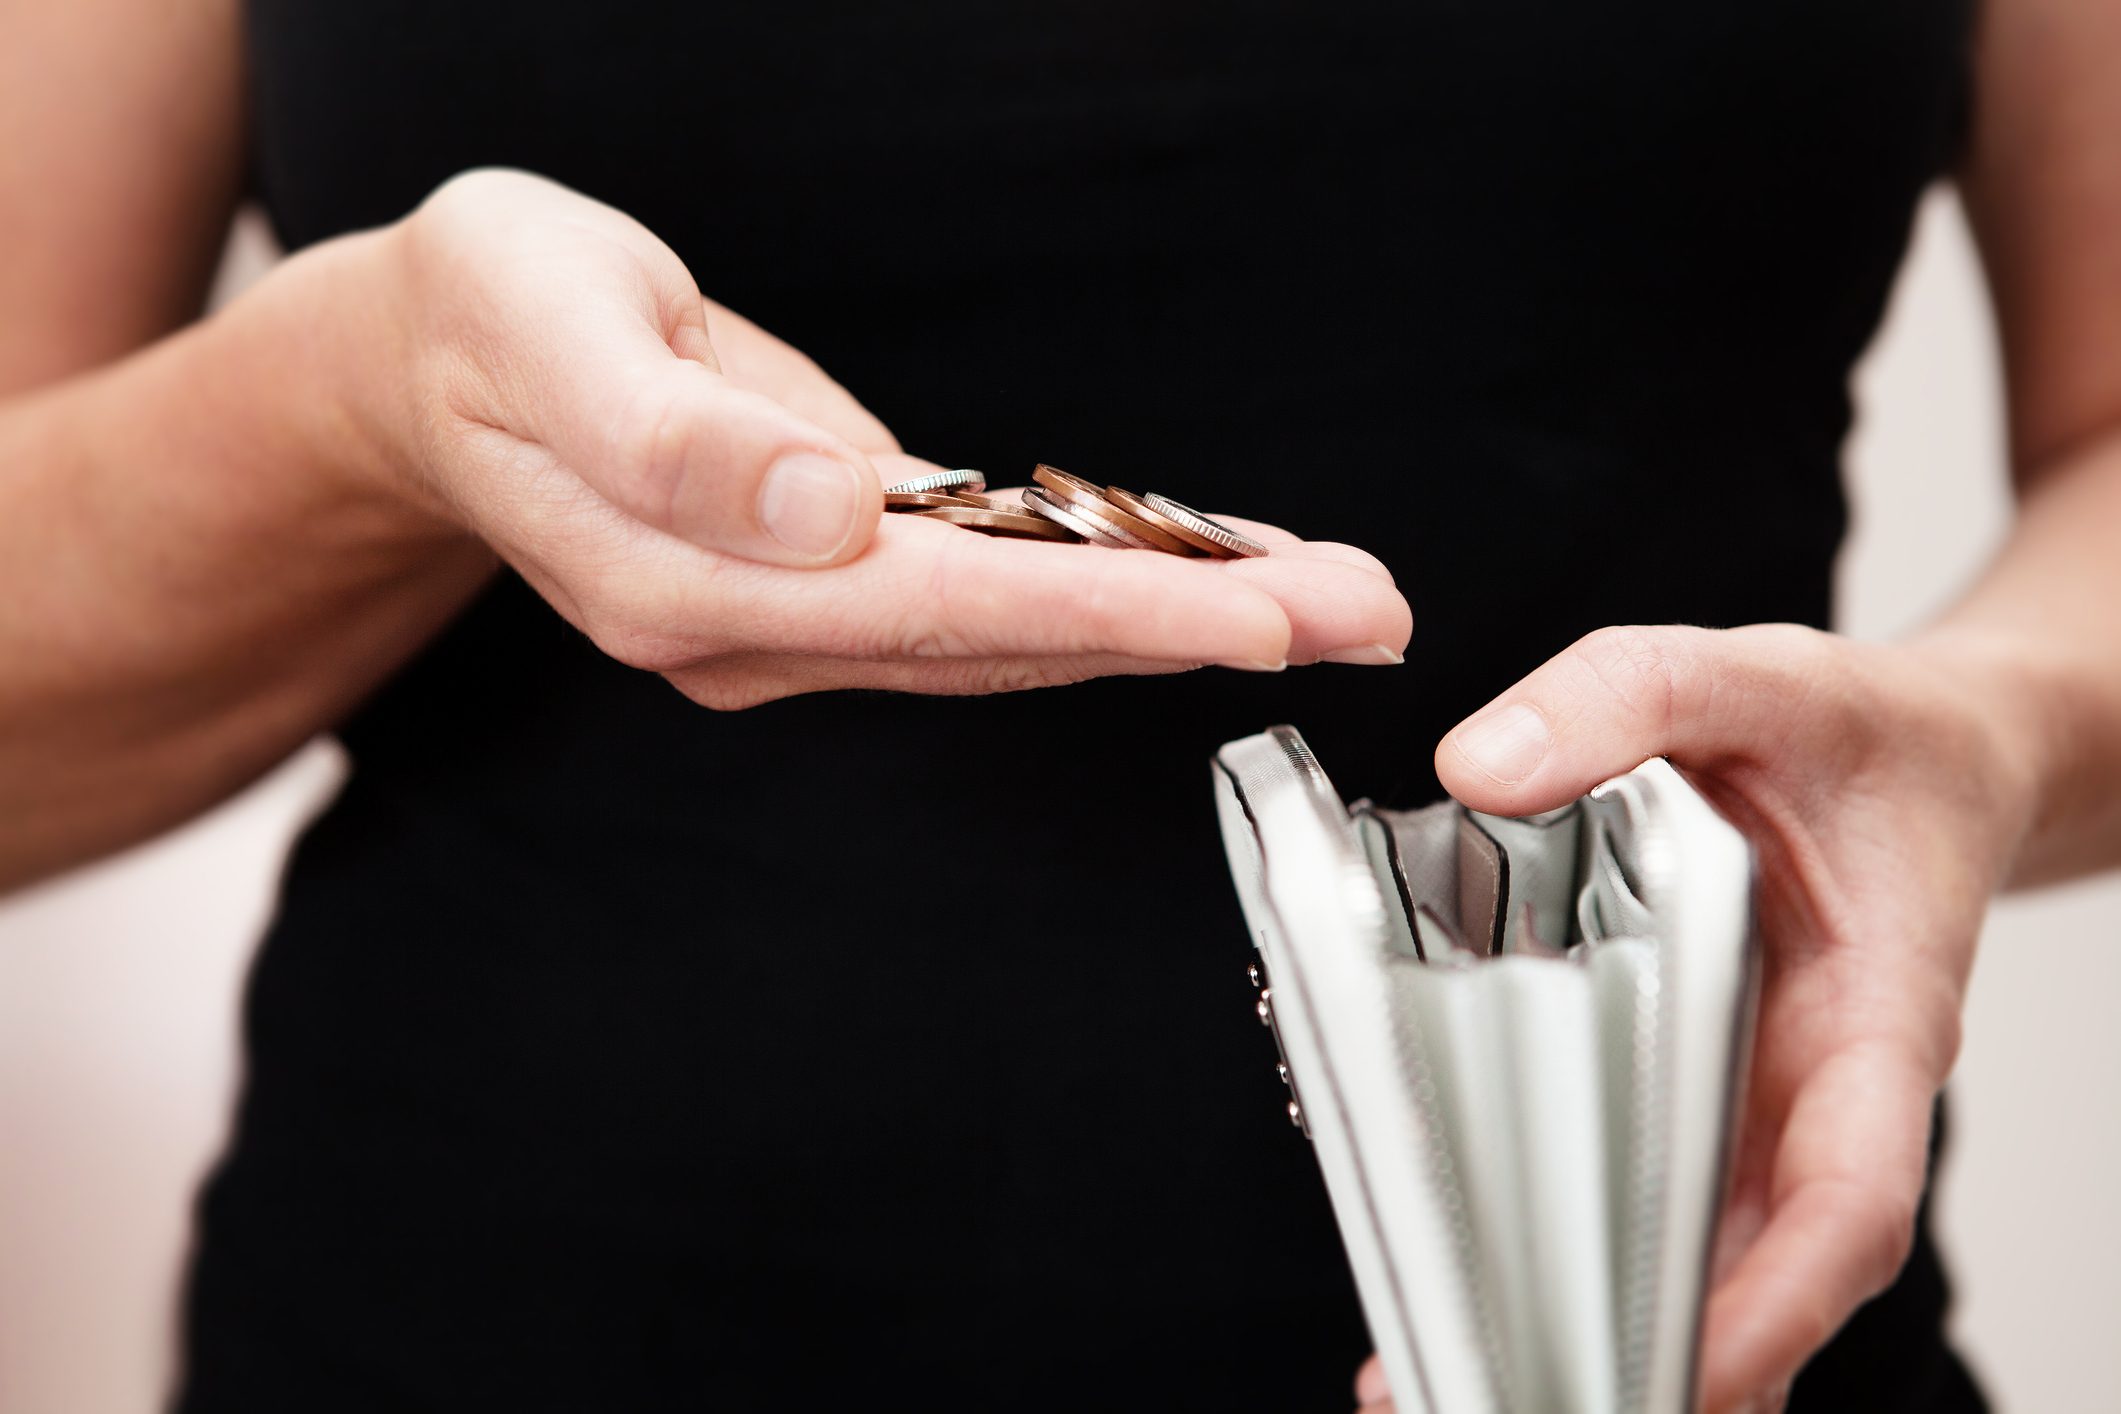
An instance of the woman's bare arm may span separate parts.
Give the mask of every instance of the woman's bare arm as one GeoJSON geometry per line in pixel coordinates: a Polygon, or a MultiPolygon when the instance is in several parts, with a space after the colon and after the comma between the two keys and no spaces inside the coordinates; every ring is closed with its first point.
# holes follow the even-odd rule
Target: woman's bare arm
{"type": "Polygon", "coordinates": [[[244,163],[238,0],[0,0],[0,311],[0,397],[109,362],[193,320],[199,312],[235,205],[244,163]]]}
{"type": "Polygon", "coordinates": [[[272,304],[147,345],[196,319],[232,212],[242,168],[240,46],[233,3],[95,0],[59,5],[10,0],[0,8],[0,346],[0,865],[0,888],[133,840],[216,800],[298,745],[428,633],[483,570],[477,546],[332,469],[312,451],[335,435],[327,361],[353,352],[336,330],[275,327],[272,304]]]}
{"type": "Polygon", "coordinates": [[[1979,47],[1976,124],[1963,187],[1992,291],[2008,381],[2012,467],[2022,511],[2002,554],[1929,636],[1967,646],[1970,668],[2015,691],[2038,806],[2014,878],[2030,884],[2121,863],[2121,10],[2097,0],[2005,0],[1987,6],[1979,47]]]}

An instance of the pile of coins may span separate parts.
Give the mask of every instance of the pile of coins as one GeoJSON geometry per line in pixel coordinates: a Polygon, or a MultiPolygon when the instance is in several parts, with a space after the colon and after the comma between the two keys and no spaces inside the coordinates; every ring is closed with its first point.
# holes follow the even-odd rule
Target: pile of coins
{"type": "Polygon", "coordinates": [[[990,535],[1158,551],[1174,555],[1231,559],[1267,555],[1267,546],[1182,504],[1155,493],[1139,496],[1116,487],[1102,487],[1043,463],[1033,471],[1035,486],[1025,488],[1018,497],[986,494],[986,475],[971,468],[937,472],[885,488],[886,511],[934,518],[990,535]]]}

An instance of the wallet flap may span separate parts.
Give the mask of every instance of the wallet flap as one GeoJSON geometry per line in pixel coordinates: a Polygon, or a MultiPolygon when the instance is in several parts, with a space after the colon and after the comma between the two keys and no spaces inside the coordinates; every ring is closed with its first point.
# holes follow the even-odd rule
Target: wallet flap
{"type": "Polygon", "coordinates": [[[1757,965],[1752,902],[1753,857],[1748,843],[1666,760],[1655,758],[1595,788],[1583,801],[1613,867],[1600,870],[1601,900],[1639,904],[1657,942],[1657,1114],[1644,1142],[1660,1144],[1661,1187],[1653,1232],[1643,1234],[1644,1263],[1650,1269],[1642,1408],[1677,1411],[1690,1407],[1715,1225],[1720,1211],[1749,1050],[1757,965]]]}
{"type": "Polygon", "coordinates": [[[1576,905],[1575,886],[1580,866],[1580,833],[1584,814],[1575,804],[1537,816],[1516,818],[1469,812],[1485,832],[1500,846],[1508,862],[1508,896],[1500,951],[1523,951],[1521,936],[1528,924],[1537,937],[1552,946],[1565,946],[1572,938],[1572,922],[1576,905]]]}
{"type": "Polygon", "coordinates": [[[1226,745],[1215,758],[1218,811],[1245,915],[1265,964],[1269,996],[1262,1001],[1301,1087],[1308,1124],[1380,1358],[1404,1414],[1483,1414],[1497,1409],[1463,1261],[1462,1214],[1445,1199],[1449,1183],[1437,1167],[1435,1097],[1418,1061],[1403,1054],[1396,1035],[1389,974],[1393,968],[1420,969],[1397,944],[1387,916],[1401,908],[1381,887],[1346,810],[1296,732],[1285,727],[1226,745]]]}

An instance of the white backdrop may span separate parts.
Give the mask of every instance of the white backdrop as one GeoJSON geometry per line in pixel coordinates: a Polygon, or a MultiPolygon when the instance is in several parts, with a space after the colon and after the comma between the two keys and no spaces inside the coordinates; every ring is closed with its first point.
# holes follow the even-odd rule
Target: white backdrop
{"type": "MultiPolygon", "coordinates": [[[[159,1407],[169,1379],[175,1293],[191,1192],[219,1142],[236,1067],[234,1001],[289,832],[337,783],[338,753],[320,742],[245,796],[164,840],[0,905],[0,1414],[148,1414],[159,1407]]],[[[1941,1189],[1942,1220],[1960,1283],[1959,1333],[2004,1409],[2069,1414],[2121,1408],[2121,1343],[2109,1329],[2121,1308],[2121,1117],[2113,1099],[2121,1068],[2121,881],[2110,880],[2000,905],[1985,938],[1956,1090],[1955,1152],[1941,1189]]],[[[1858,529],[1843,568],[1844,622],[1856,634],[1883,637],[1914,622],[1966,578],[2006,519],[1993,362],[1971,252],[1955,205],[1942,196],[1930,202],[1885,335],[1860,376],[1864,423],[1851,449],[1858,529]]],[[[233,280],[265,262],[255,227],[240,233],[233,280]]]]}

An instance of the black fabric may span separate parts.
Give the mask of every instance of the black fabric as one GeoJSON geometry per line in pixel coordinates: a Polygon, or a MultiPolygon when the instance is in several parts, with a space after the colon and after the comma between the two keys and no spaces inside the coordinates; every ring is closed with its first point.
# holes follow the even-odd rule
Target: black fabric
{"type": "MultiPolygon", "coordinates": [[[[352,783],[301,844],[248,998],[249,1079],[232,1148],[204,1198],[187,1338],[187,1411],[865,1407],[1335,1408],[1367,1343],[1311,1153],[1289,1126],[1242,973],[1248,955],[1214,827],[1205,761],[1217,743],[1281,720],[1300,724],[1345,793],[1408,806],[1436,796],[1429,750],[1449,724],[1578,634],[1610,622],[1828,621],[1849,368],[1876,325],[1919,193],[1950,158],[1964,121],[1968,16],[1962,3],[1428,0],[701,5],[255,0],[248,9],[258,193],[292,246],[397,218],[457,169],[498,162],[540,171],[636,214],[683,255],[705,289],[816,356],[920,453],[1020,478],[1034,460],[1367,546],[1392,565],[1418,614],[1410,666],[1200,674],[971,701],[837,693],[716,716],[597,654],[518,582],[504,580],[346,725],[352,783]]],[[[1943,1281],[1928,1250],[1806,1388],[1800,1410],[1978,1408],[1939,1334],[1943,1281]]]]}

